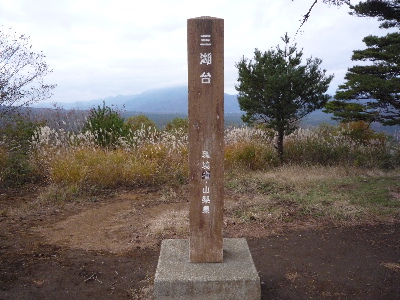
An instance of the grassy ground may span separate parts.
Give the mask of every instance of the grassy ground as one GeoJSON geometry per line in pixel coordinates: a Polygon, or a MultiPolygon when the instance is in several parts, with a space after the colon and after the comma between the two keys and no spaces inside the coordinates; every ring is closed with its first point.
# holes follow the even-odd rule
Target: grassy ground
{"type": "MultiPolygon", "coordinates": [[[[393,299],[398,294],[399,264],[396,254],[399,244],[397,233],[400,219],[400,170],[383,171],[375,169],[316,166],[285,166],[267,171],[226,172],[225,183],[224,237],[246,237],[262,283],[262,299],[341,299],[345,298],[364,299],[393,299]]],[[[75,190],[71,187],[58,189],[53,185],[47,186],[31,185],[24,188],[0,192],[0,264],[0,299],[99,299],[99,294],[111,299],[152,299],[152,288],[161,242],[165,238],[188,238],[188,219],[187,184],[163,185],[154,187],[117,187],[100,190],[75,190]]]]}
{"type": "MultiPolygon", "coordinates": [[[[352,167],[302,166],[286,166],[266,171],[253,171],[241,172],[227,171],[225,177],[225,188],[224,221],[228,231],[233,227],[239,227],[250,235],[257,234],[254,230],[254,226],[261,228],[276,228],[306,225],[307,226],[342,226],[375,223],[391,223],[400,220],[400,170],[383,171],[379,169],[368,169],[352,167]]],[[[178,202],[183,203],[187,202],[187,185],[164,185],[149,189],[159,192],[158,201],[167,206],[150,217],[146,228],[152,236],[165,237],[172,235],[185,236],[188,231],[188,205],[173,206],[178,202]]],[[[18,207],[18,215],[31,214],[52,207],[60,209],[68,205],[76,206],[86,202],[95,202],[100,198],[118,198],[121,191],[127,190],[134,194],[136,188],[117,188],[90,191],[74,189],[72,185],[64,188],[52,185],[39,188],[36,196],[18,207]]],[[[7,209],[3,207],[2,214],[8,214],[7,209]]],[[[12,208],[12,214],[16,213],[16,208],[12,208]]]]}
{"type": "Polygon", "coordinates": [[[312,167],[287,166],[273,170],[236,175],[228,175],[226,182],[227,193],[234,201],[226,201],[226,212],[227,222],[236,223],[251,222],[263,224],[285,223],[289,224],[301,221],[314,221],[338,224],[353,224],[373,222],[391,222],[400,218],[400,174],[398,170],[388,171],[339,167],[312,167]]]}
{"type": "MultiPolygon", "coordinates": [[[[307,167],[303,166],[286,166],[266,171],[251,171],[239,173],[228,171],[225,176],[225,223],[244,226],[248,224],[267,226],[296,225],[303,223],[350,225],[377,222],[390,223],[400,219],[400,170],[383,171],[379,169],[374,169],[316,166],[307,167]]],[[[118,193],[118,188],[99,190],[87,190],[83,191],[73,186],[62,187],[51,185],[39,189],[37,196],[24,204],[21,209],[27,212],[33,212],[48,207],[62,207],[69,203],[92,202],[111,193],[118,193]]],[[[153,233],[166,234],[165,232],[186,233],[188,225],[187,206],[178,209],[166,210],[161,214],[154,216],[149,227],[153,233]]],[[[160,200],[163,204],[173,203],[187,199],[187,185],[170,185],[166,184],[155,188],[161,193],[160,200]]]]}

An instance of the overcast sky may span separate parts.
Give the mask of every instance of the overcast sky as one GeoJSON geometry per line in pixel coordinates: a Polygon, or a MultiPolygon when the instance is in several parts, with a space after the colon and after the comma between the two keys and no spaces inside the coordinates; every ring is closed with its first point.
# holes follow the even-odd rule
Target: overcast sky
{"type": "MultiPolygon", "coordinates": [[[[315,0],[203,0],[199,1],[177,0],[22,0],[0,0],[0,25],[6,28],[10,27],[19,34],[29,35],[35,51],[43,51],[47,62],[54,71],[46,79],[46,83],[57,84],[51,101],[56,102],[98,99],[110,96],[137,94],[150,89],[187,85],[187,48],[186,31],[187,19],[202,16],[211,16],[225,19],[225,93],[236,94],[234,86],[237,78],[237,70],[234,65],[243,57],[252,58],[255,48],[264,51],[283,43],[280,39],[287,31],[290,37],[294,37],[303,16],[315,0]]],[[[303,48],[305,59],[311,56],[323,59],[322,67],[335,76],[328,91],[332,95],[343,81],[347,68],[354,64],[351,60],[352,50],[365,48],[362,38],[370,34],[383,36],[389,31],[379,28],[379,23],[374,19],[362,18],[350,16],[346,7],[339,8],[318,3],[314,8],[310,18],[295,39],[298,48],[303,48]]]]}

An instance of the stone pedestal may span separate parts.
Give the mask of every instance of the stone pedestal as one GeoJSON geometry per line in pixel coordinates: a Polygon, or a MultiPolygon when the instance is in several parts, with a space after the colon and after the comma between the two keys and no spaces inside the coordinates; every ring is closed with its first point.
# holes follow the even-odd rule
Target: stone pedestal
{"type": "Polygon", "coordinates": [[[156,300],[165,299],[183,300],[196,299],[208,299],[250,300],[261,299],[260,279],[257,272],[248,247],[246,239],[242,238],[236,239],[223,239],[223,255],[224,259],[222,263],[193,263],[189,262],[189,240],[183,239],[169,239],[162,242],[158,264],[154,282],[154,296],[156,300]]]}

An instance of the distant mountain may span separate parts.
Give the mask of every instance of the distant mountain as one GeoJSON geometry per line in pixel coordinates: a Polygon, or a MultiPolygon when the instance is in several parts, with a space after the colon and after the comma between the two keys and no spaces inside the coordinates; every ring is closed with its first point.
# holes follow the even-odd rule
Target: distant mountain
{"type": "MultiPolygon", "coordinates": [[[[106,105],[116,107],[125,112],[124,117],[140,114],[140,113],[153,116],[161,125],[166,123],[172,116],[186,117],[188,110],[188,88],[184,86],[174,87],[150,90],[136,95],[122,95],[87,101],[57,103],[58,107],[65,109],[87,110],[103,104],[103,100],[106,105]]],[[[243,113],[240,109],[238,104],[237,95],[232,95],[224,93],[225,119],[225,124],[242,125],[241,116],[243,113]]],[[[321,109],[311,113],[301,121],[301,126],[317,126],[324,123],[329,124],[338,124],[331,119],[331,114],[323,113],[321,109]]],[[[393,134],[400,131],[400,126],[383,126],[379,124],[371,124],[374,130],[387,132],[393,134]]],[[[50,103],[40,103],[32,107],[39,108],[52,108],[55,106],[50,103]]]]}
{"type": "Polygon", "coordinates": [[[146,91],[138,95],[129,101],[125,103],[125,110],[129,111],[146,112],[153,112],[176,113],[187,113],[188,106],[187,105],[187,87],[172,87],[168,88],[158,89],[146,91]]]}
{"type": "MultiPolygon", "coordinates": [[[[125,109],[128,111],[153,112],[176,113],[182,113],[187,114],[188,110],[188,87],[173,87],[171,88],[166,88],[147,91],[137,96],[125,104],[125,109]]],[[[236,95],[230,95],[225,93],[224,95],[225,113],[237,113],[241,112],[239,106],[236,95]]]]}
{"type": "Polygon", "coordinates": [[[337,125],[339,123],[336,121],[330,118],[334,115],[325,113],[321,109],[312,112],[303,118],[301,121],[302,126],[317,126],[321,124],[337,125]]]}
{"type": "MultiPolygon", "coordinates": [[[[103,99],[99,99],[87,101],[73,102],[74,103],[66,102],[57,103],[57,105],[65,109],[78,109],[85,110],[102,105],[104,100],[106,105],[110,106],[112,105],[124,110],[133,112],[172,113],[187,114],[188,110],[188,87],[169,87],[171,88],[166,88],[150,90],[136,95],[120,95],[113,97],[108,97],[103,99]]],[[[236,95],[224,94],[225,110],[226,113],[239,113],[240,110],[236,95]]],[[[50,103],[40,103],[34,106],[37,107],[44,107],[49,108],[54,105],[50,103]]]]}

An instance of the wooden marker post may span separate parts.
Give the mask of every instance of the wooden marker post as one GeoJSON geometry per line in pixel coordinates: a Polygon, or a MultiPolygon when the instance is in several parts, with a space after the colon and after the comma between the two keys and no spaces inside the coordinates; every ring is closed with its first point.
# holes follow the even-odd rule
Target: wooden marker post
{"type": "Polygon", "coordinates": [[[224,19],[209,17],[188,19],[188,91],[189,113],[189,189],[190,211],[190,262],[223,262],[223,240],[222,236],[223,218],[223,200],[224,182],[223,178],[224,172],[223,166],[224,156],[224,47],[224,19]]]}

